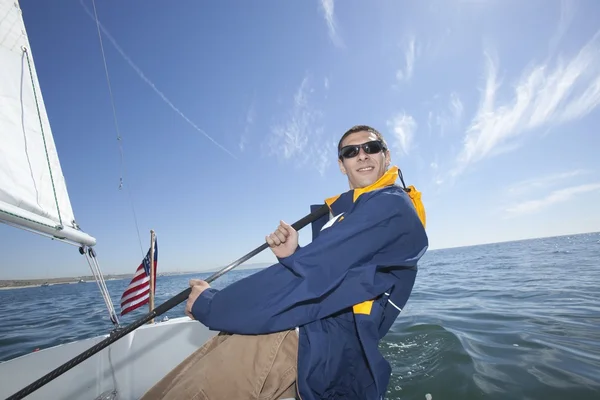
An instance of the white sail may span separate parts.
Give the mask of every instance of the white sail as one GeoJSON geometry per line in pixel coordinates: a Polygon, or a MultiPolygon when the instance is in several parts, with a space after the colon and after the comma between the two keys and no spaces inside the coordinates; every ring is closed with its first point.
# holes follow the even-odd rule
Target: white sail
{"type": "Polygon", "coordinates": [[[18,0],[0,0],[0,221],[19,227],[84,245],[93,246],[97,240],[80,230],[75,221],[74,215],[46,111],[18,0]]]}

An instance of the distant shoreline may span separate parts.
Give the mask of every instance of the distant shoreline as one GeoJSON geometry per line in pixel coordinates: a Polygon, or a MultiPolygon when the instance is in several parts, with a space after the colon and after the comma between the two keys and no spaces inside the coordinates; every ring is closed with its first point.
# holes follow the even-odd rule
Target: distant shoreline
{"type": "MultiPolygon", "coordinates": [[[[45,284],[48,284],[48,286],[64,284],[72,284],[79,283],[81,279],[85,282],[95,282],[95,278],[92,276],[81,276],[77,277],[65,277],[41,279],[10,279],[0,280],[0,290],[16,289],[23,288],[39,287],[45,284]]],[[[159,272],[159,276],[167,276],[184,275],[199,274],[197,275],[211,274],[222,269],[220,268],[216,268],[214,269],[199,271],[159,272]]],[[[261,269],[271,265],[270,263],[254,263],[256,264],[243,265],[236,268],[237,270],[256,269],[261,269]]],[[[104,276],[105,280],[131,279],[134,274],[108,274],[104,276]]]]}
{"type": "MultiPolygon", "coordinates": [[[[90,282],[94,282],[95,280],[93,276],[82,276],[80,277],[48,278],[49,279],[32,279],[10,280],[0,280],[0,290],[16,289],[21,288],[39,287],[48,283],[48,286],[64,284],[74,284],[82,282],[83,283],[90,282]]],[[[131,274],[122,274],[118,275],[107,275],[103,278],[106,280],[114,280],[130,278],[134,275],[131,274]]]]}

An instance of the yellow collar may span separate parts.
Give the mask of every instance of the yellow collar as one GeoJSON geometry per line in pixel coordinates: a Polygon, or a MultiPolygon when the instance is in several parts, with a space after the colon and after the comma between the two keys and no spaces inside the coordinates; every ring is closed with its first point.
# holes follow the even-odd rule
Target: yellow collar
{"type": "MultiPolygon", "coordinates": [[[[374,183],[366,187],[362,188],[354,189],[353,198],[353,202],[356,202],[359,196],[365,193],[388,186],[393,185],[398,177],[398,166],[392,166],[374,183]]],[[[326,204],[331,208],[331,206],[341,195],[336,195],[325,200],[326,204]]]]}

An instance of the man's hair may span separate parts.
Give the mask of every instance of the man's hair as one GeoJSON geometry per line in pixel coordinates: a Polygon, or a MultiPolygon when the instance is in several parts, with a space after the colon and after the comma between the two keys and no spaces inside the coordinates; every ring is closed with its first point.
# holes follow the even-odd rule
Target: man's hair
{"type": "Polygon", "coordinates": [[[354,133],[364,131],[370,132],[375,134],[379,140],[383,143],[386,149],[388,148],[387,144],[381,133],[374,128],[367,125],[356,125],[351,128],[345,132],[339,141],[338,146],[338,153],[342,147],[342,143],[345,138],[354,133]]]}

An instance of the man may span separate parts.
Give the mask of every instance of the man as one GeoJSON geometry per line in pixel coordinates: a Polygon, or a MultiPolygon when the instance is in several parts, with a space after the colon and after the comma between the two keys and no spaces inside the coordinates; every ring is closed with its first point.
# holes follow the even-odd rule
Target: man
{"type": "Polygon", "coordinates": [[[332,216],[313,223],[313,241],[305,247],[298,246],[298,233],[284,221],[266,240],[278,260],[276,264],[218,291],[201,280],[191,280],[192,290],[186,305],[186,314],[221,334],[208,343],[154,389],[155,396],[207,399],[229,398],[250,399],[273,399],[296,397],[305,400],[328,399],[384,399],[392,368],[378,351],[378,345],[408,300],[416,277],[417,263],[428,247],[424,211],[415,187],[404,188],[394,184],[400,174],[397,167],[390,167],[390,153],[381,133],[368,126],[355,126],[344,134],[338,145],[340,171],[346,176],[351,190],[326,200],[332,216]]]}

